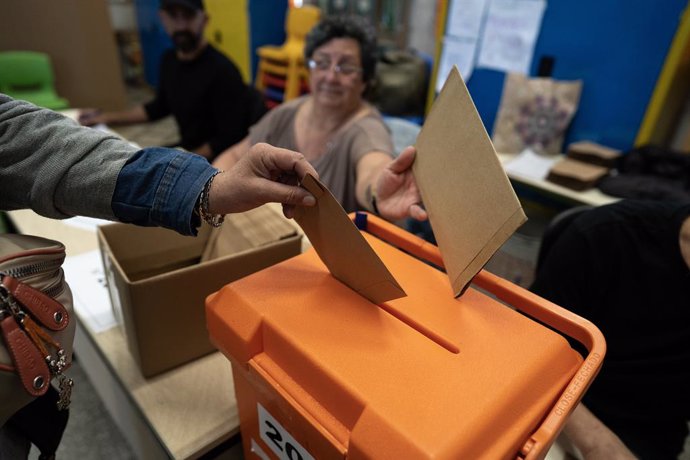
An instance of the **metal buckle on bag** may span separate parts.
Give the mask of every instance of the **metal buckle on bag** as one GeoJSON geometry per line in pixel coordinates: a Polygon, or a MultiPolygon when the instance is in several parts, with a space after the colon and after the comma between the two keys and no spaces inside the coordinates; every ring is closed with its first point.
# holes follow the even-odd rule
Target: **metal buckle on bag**
{"type": "Polygon", "coordinates": [[[46,358],[51,374],[57,379],[59,388],[58,387],[59,397],[57,404],[58,410],[64,410],[69,407],[71,400],[71,394],[74,383],[72,379],[67,377],[63,372],[67,365],[64,349],[60,348],[57,352],[57,360],[52,358],[49,354],[46,358]]]}

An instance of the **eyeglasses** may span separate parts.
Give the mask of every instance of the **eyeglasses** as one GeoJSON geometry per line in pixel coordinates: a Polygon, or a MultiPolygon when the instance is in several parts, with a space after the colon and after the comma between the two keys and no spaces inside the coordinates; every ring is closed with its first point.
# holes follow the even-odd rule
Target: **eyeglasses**
{"type": "Polygon", "coordinates": [[[356,73],[362,72],[362,68],[352,64],[337,64],[333,65],[331,61],[327,59],[310,59],[308,62],[308,67],[312,70],[327,71],[332,68],[335,73],[344,75],[345,76],[350,76],[356,73]]]}

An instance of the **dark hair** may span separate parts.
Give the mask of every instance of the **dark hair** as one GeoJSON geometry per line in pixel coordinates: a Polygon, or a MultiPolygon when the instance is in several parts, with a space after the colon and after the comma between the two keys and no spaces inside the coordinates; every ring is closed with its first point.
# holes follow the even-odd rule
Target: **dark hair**
{"type": "Polygon", "coordinates": [[[175,6],[180,6],[188,9],[193,12],[203,11],[205,10],[204,5],[202,0],[161,0],[159,8],[162,10],[167,10],[175,6]]]}
{"type": "Polygon", "coordinates": [[[363,71],[363,81],[369,86],[374,77],[377,58],[377,45],[376,32],[369,22],[358,16],[345,16],[341,15],[328,17],[319,22],[306,36],[305,45],[305,60],[309,60],[312,56],[315,50],[335,38],[351,38],[355,40],[359,43],[361,59],[363,71]]]}

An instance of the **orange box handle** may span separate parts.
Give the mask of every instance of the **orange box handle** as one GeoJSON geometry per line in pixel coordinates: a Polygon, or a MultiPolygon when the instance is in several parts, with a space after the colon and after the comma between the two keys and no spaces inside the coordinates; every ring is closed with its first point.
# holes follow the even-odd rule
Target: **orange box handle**
{"type": "MultiPolygon", "coordinates": [[[[532,293],[525,289],[482,269],[473,279],[472,284],[519,311],[577,340],[587,348],[588,354],[574,376],[559,397],[558,401],[517,455],[516,459],[534,460],[544,458],[553,442],[562,429],[568,417],[575,408],[601,368],[606,351],[606,344],[602,333],[593,323],[532,293]]],[[[372,214],[360,212],[349,216],[357,223],[359,228],[421,259],[443,268],[443,259],[438,247],[372,214]]]]}

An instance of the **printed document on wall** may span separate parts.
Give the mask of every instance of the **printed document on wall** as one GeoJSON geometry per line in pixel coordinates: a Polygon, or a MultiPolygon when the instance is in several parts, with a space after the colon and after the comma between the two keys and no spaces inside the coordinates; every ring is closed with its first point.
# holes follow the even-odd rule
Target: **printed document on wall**
{"type": "Polygon", "coordinates": [[[528,74],[530,65],[532,61],[535,44],[540,28],[546,4],[545,0],[492,0],[489,7],[478,59],[477,66],[508,72],[528,74]]]}
{"type": "Polygon", "coordinates": [[[476,54],[477,42],[477,38],[445,36],[443,43],[443,47],[440,61],[437,73],[436,86],[436,91],[440,92],[453,66],[456,64],[464,81],[468,81],[472,73],[474,66],[474,61],[476,54]]]}
{"type": "Polygon", "coordinates": [[[446,33],[443,39],[443,45],[436,77],[436,92],[440,91],[453,65],[457,65],[464,80],[468,81],[472,73],[477,54],[479,39],[485,18],[488,0],[453,0],[450,4],[447,22],[446,33]]]}
{"type": "Polygon", "coordinates": [[[484,17],[488,0],[453,0],[451,3],[445,35],[451,35],[457,37],[473,37],[478,38],[484,17]]]}

